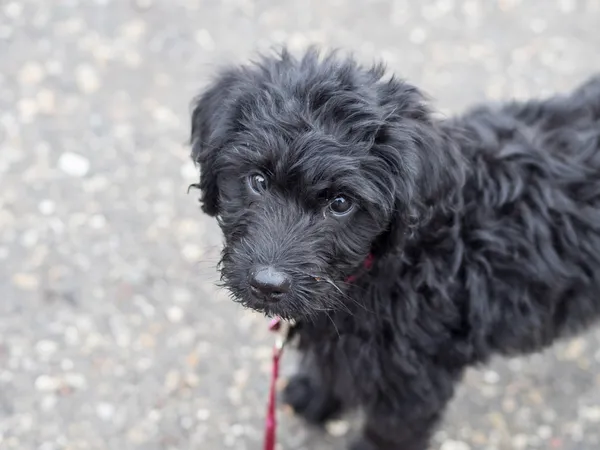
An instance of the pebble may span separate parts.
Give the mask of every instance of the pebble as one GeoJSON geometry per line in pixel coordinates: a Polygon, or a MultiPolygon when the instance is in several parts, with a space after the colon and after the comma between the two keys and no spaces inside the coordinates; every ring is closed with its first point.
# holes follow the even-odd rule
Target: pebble
{"type": "Polygon", "coordinates": [[[106,228],[105,227],[107,223],[105,216],[101,214],[95,214],[90,218],[89,223],[90,227],[97,230],[102,230],[100,229],[106,228]]]}
{"type": "Polygon", "coordinates": [[[12,281],[14,285],[23,290],[29,290],[29,291],[37,289],[39,283],[38,279],[34,275],[26,273],[17,273],[12,276],[12,281]]]}
{"type": "Polygon", "coordinates": [[[182,177],[186,179],[191,179],[189,180],[197,181],[199,174],[198,170],[194,164],[194,163],[190,161],[182,165],[180,171],[182,177]]]}
{"type": "Polygon", "coordinates": [[[51,200],[47,200],[47,199],[41,201],[38,206],[38,211],[39,209],[40,213],[46,216],[51,215],[55,212],[56,208],[56,207],[55,203],[51,200]]]}
{"type": "Polygon", "coordinates": [[[188,243],[183,246],[182,251],[182,256],[189,262],[195,263],[199,261],[203,254],[202,249],[198,246],[194,244],[188,243]]]}
{"type": "Polygon", "coordinates": [[[57,351],[58,347],[57,343],[53,341],[49,340],[42,340],[36,343],[35,349],[38,353],[44,356],[48,356],[53,354],[57,351]]]}
{"type": "Polygon", "coordinates": [[[334,420],[336,421],[331,421],[326,424],[326,429],[329,434],[333,436],[338,437],[346,435],[350,429],[350,425],[348,421],[342,420],[334,420]]]}
{"type": "Polygon", "coordinates": [[[592,407],[587,407],[581,408],[579,412],[581,417],[586,420],[590,422],[596,423],[600,423],[600,406],[596,406],[592,407]]]}
{"type": "Polygon", "coordinates": [[[90,168],[90,164],[89,160],[81,155],[75,153],[69,152],[64,152],[60,157],[58,162],[58,166],[61,171],[70,176],[75,177],[84,177],[88,173],[90,168]]]}
{"type": "Polygon", "coordinates": [[[48,89],[42,89],[36,94],[36,99],[40,113],[47,114],[53,114],[56,110],[56,100],[54,92],[48,89]]]}
{"type": "Polygon", "coordinates": [[[172,392],[176,390],[180,385],[181,381],[181,375],[178,371],[172,370],[171,370],[166,374],[164,385],[167,392],[172,392]]]}
{"type": "Polygon", "coordinates": [[[196,417],[198,421],[206,421],[210,418],[211,414],[209,410],[207,409],[198,409],[196,413],[196,417]]]}
{"type": "Polygon", "coordinates": [[[75,389],[81,390],[87,388],[87,381],[85,376],[80,373],[72,372],[64,374],[64,380],[67,385],[75,389]]]}
{"type": "Polygon", "coordinates": [[[19,100],[17,105],[21,122],[28,123],[32,122],[37,115],[39,111],[38,105],[36,101],[30,98],[23,98],[19,100]]]}
{"type": "Polygon", "coordinates": [[[41,375],[36,378],[35,383],[35,387],[38,391],[43,392],[51,392],[55,391],[59,389],[61,385],[60,378],[54,377],[47,375],[41,375]]]}
{"type": "Polygon", "coordinates": [[[58,401],[57,396],[55,395],[45,395],[41,400],[40,405],[41,409],[46,412],[51,411],[54,409],[58,401]]]}
{"type": "Polygon", "coordinates": [[[12,19],[16,19],[20,17],[23,9],[23,4],[22,6],[21,2],[14,1],[6,4],[3,9],[4,9],[4,13],[6,17],[12,19]]]}
{"type": "Polygon", "coordinates": [[[99,403],[96,407],[96,413],[99,418],[104,421],[110,421],[114,415],[115,411],[115,407],[113,404],[102,402],[103,403],[99,403]]]}
{"type": "Polygon", "coordinates": [[[24,65],[19,73],[19,81],[24,85],[35,85],[41,82],[45,75],[43,66],[36,62],[29,62],[24,65]]]}
{"type": "Polygon", "coordinates": [[[93,66],[86,64],[77,67],[75,71],[75,76],[77,84],[79,88],[83,93],[88,94],[92,94],[96,92],[100,87],[100,79],[96,70],[93,66]]]}
{"type": "Polygon", "coordinates": [[[422,28],[414,28],[410,33],[409,37],[410,41],[416,44],[421,44],[426,41],[427,36],[426,31],[422,28]]]}
{"type": "Polygon", "coordinates": [[[146,30],[146,23],[139,19],[134,19],[127,23],[122,26],[120,30],[121,34],[124,38],[136,41],[144,35],[146,30]]]}
{"type": "Polygon", "coordinates": [[[214,51],[216,47],[215,43],[213,39],[208,30],[204,29],[201,29],[196,32],[195,37],[196,42],[206,51],[214,51]]]}
{"type": "Polygon", "coordinates": [[[465,442],[456,440],[447,440],[441,445],[440,450],[470,450],[471,447],[465,442]]]}
{"type": "Polygon", "coordinates": [[[483,377],[484,381],[489,384],[496,384],[500,381],[500,377],[498,373],[494,371],[490,370],[488,370],[484,372],[483,377]]]}
{"type": "Polygon", "coordinates": [[[167,309],[167,317],[170,322],[175,323],[180,323],[184,316],[184,312],[181,307],[173,306],[167,309]]]}

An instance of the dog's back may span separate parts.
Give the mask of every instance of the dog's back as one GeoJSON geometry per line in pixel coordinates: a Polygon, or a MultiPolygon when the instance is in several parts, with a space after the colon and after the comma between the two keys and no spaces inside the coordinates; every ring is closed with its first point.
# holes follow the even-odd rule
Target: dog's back
{"type": "MultiPolygon", "coordinates": [[[[476,316],[478,320],[487,321],[492,317],[487,335],[492,348],[505,353],[537,350],[561,336],[579,331],[600,317],[600,76],[592,79],[567,96],[558,96],[547,100],[508,104],[499,108],[486,107],[475,109],[454,123],[462,150],[471,167],[471,175],[464,190],[466,207],[462,226],[466,254],[472,254],[475,260],[465,264],[466,279],[487,280],[480,294],[491,303],[484,302],[486,311],[476,316]]],[[[481,303],[476,292],[472,292],[473,306],[481,303]]]]}

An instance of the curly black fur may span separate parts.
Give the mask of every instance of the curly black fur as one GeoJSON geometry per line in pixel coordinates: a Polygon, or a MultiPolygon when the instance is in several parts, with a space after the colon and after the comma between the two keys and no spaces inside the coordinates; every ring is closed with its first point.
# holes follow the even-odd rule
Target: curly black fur
{"type": "Polygon", "coordinates": [[[240,303],[269,314],[298,321],[299,347],[304,356],[300,374],[290,381],[285,399],[309,420],[320,423],[350,407],[361,407],[366,413],[366,425],[354,448],[423,450],[466,366],[485,362],[494,354],[510,355],[540,350],[558,338],[583,330],[600,317],[600,78],[594,78],[571,94],[540,101],[481,107],[453,120],[434,119],[423,95],[416,88],[395,78],[384,78],[383,67],[363,68],[350,58],[320,57],[315,50],[298,59],[284,53],[225,71],[196,102],[192,120],[193,157],[201,167],[200,188],[204,212],[217,217],[226,241],[221,264],[223,283],[240,303]],[[291,291],[276,302],[267,302],[252,295],[248,285],[248,275],[257,264],[271,264],[292,277],[291,291]],[[341,194],[356,206],[349,214],[338,218],[327,209],[332,199],[341,194]],[[371,252],[376,258],[372,269],[352,283],[344,282],[371,252]],[[261,194],[251,191],[247,179],[257,172],[269,183],[261,194]]]}

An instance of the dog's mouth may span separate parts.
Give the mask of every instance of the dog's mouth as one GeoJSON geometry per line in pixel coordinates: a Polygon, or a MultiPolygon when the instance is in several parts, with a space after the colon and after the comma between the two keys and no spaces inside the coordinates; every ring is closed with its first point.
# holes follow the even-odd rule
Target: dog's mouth
{"type": "MultiPolygon", "coordinates": [[[[322,266],[310,262],[298,263],[283,262],[271,263],[257,262],[253,252],[232,251],[230,247],[224,254],[219,266],[221,274],[221,286],[229,291],[232,299],[243,306],[266,315],[292,319],[299,319],[341,309],[347,309],[347,286],[353,282],[354,277],[343,272],[327,274],[322,266]]],[[[356,270],[356,275],[360,274],[361,270],[356,270]]]]}
{"type": "Polygon", "coordinates": [[[241,305],[270,317],[279,317],[286,320],[297,320],[323,312],[335,310],[339,305],[339,297],[343,296],[342,290],[335,282],[324,276],[311,276],[295,282],[290,292],[267,296],[251,288],[247,282],[237,283],[224,279],[221,285],[228,290],[233,300],[241,305]]]}

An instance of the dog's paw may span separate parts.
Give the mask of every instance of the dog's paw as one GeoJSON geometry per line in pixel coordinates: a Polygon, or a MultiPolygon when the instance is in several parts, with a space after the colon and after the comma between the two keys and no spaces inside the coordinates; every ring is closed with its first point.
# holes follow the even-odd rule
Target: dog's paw
{"type": "Polygon", "coordinates": [[[290,379],[282,393],[282,399],[283,403],[291,407],[295,413],[303,418],[308,422],[317,425],[322,425],[330,419],[336,416],[341,411],[341,402],[324,389],[314,383],[309,377],[302,375],[296,375],[290,379]]]}
{"type": "Polygon", "coordinates": [[[366,441],[365,439],[361,437],[351,442],[348,448],[348,450],[378,450],[380,449],[370,442],[366,441]]]}

